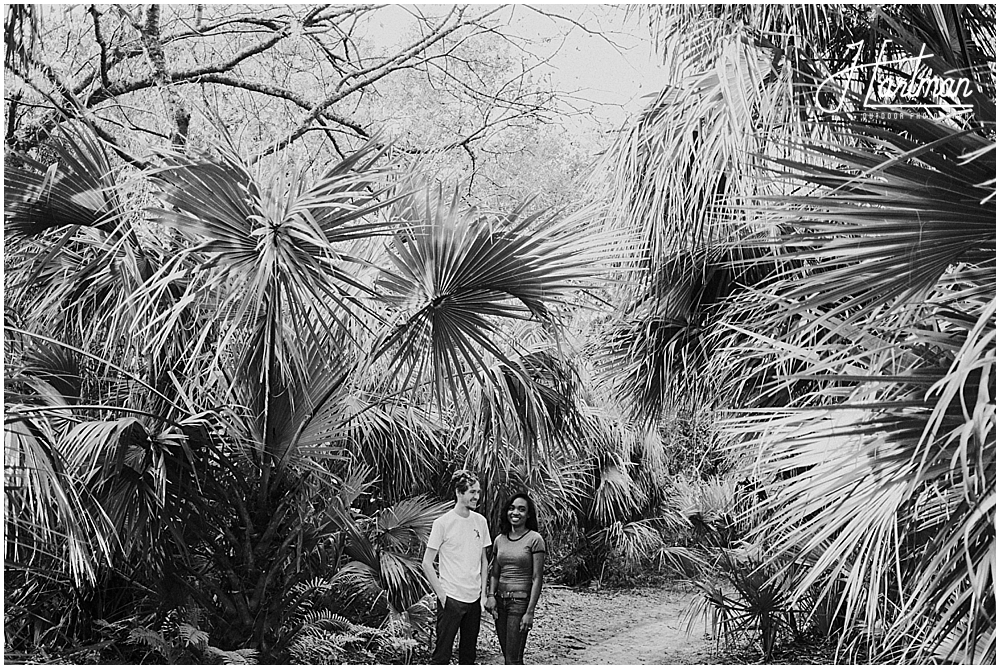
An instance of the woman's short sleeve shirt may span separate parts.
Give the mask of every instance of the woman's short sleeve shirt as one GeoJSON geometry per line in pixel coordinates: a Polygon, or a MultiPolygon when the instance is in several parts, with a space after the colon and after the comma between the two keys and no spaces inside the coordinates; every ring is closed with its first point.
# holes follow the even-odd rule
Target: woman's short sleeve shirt
{"type": "Polygon", "coordinates": [[[519,592],[530,593],[532,584],[533,564],[533,556],[538,553],[546,553],[546,548],[544,539],[538,532],[529,530],[525,535],[513,541],[503,534],[497,536],[494,545],[494,551],[495,559],[499,568],[499,583],[498,592],[502,593],[511,592],[519,592]]]}

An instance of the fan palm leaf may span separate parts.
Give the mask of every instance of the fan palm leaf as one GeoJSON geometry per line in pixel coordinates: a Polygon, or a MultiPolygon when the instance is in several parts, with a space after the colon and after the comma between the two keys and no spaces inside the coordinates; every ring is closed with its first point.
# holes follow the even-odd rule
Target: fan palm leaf
{"type": "Polygon", "coordinates": [[[101,142],[92,134],[78,124],[67,124],[60,127],[60,132],[53,146],[57,161],[48,166],[27,156],[20,156],[6,167],[4,178],[5,202],[5,229],[14,237],[35,236],[46,230],[71,225],[94,227],[110,233],[123,213],[118,194],[119,189],[118,176],[101,142]]]}
{"type": "Polygon", "coordinates": [[[553,319],[551,307],[567,301],[571,292],[596,279],[602,243],[582,234],[577,217],[560,218],[540,212],[525,215],[525,207],[491,223],[461,210],[456,197],[448,203],[439,197],[411,206],[407,219],[418,221],[408,232],[394,237],[391,257],[395,270],[384,274],[379,284],[400,311],[395,325],[375,349],[378,356],[391,351],[390,371],[420,384],[429,373],[437,400],[443,405],[446,393],[456,400],[470,398],[469,374],[479,384],[488,382],[483,373],[494,359],[516,369],[493,335],[497,319],[553,319]]]}
{"type": "Polygon", "coordinates": [[[269,350],[282,367],[299,372],[306,362],[296,355],[286,323],[304,336],[328,335],[347,313],[357,312],[356,302],[347,292],[352,289],[366,290],[356,282],[348,267],[353,259],[343,254],[343,244],[361,236],[384,234],[393,224],[373,215],[389,203],[380,199],[385,190],[377,183],[387,175],[374,165],[382,154],[369,147],[338,163],[313,182],[294,169],[287,172],[251,168],[239,157],[226,151],[216,160],[195,160],[179,154],[163,154],[164,166],[152,172],[151,178],[166,209],[152,209],[154,220],[188,235],[198,243],[193,250],[212,290],[226,290],[235,285],[241,288],[218,303],[228,327],[219,333],[220,348],[224,350],[249,326],[256,327],[257,357],[269,350]]]}
{"type": "MultiPolygon", "coordinates": [[[[95,567],[136,549],[149,550],[158,545],[158,531],[165,509],[185,488],[179,462],[190,462],[190,451],[181,445],[185,438],[174,425],[152,412],[113,404],[114,398],[102,397],[99,404],[93,404],[91,382],[83,377],[80,350],[49,338],[9,328],[16,337],[11,341],[23,367],[8,370],[5,398],[7,418],[5,425],[9,464],[5,471],[7,503],[22,510],[9,518],[14,529],[26,523],[41,537],[55,532],[67,538],[54,543],[69,551],[70,576],[93,578],[95,567]],[[82,572],[77,562],[82,550],[81,541],[90,545],[91,561],[82,572]],[[166,427],[161,433],[150,433],[136,416],[166,427]],[[31,504],[50,504],[49,512],[40,516],[31,504]],[[123,412],[129,417],[93,420],[95,416],[121,416],[123,412]],[[171,495],[167,494],[168,477],[171,485],[171,495]]],[[[142,386],[142,382],[119,367],[89,355],[90,369],[103,367],[110,375],[119,374],[142,386]]],[[[32,562],[18,555],[12,559],[27,566],[32,562]]]]}
{"type": "Polygon", "coordinates": [[[380,512],[373,527],[366,531],[344,511],[340,512],[348,538],[345,549],[352,560],[339,571],[336,578],[351,583],[357,589],[356,596],[372,598],[384,598],[394,612],[404,611],[418,601],[428,591],[418,556],[422,543],[428,537],[433,520],[448,510],[449,505],[426,498],[404,499],[380,512]]]}
{"type": "Polygon", "coordinates": [[[108,358],[121,354],[120,346],[128,346],[128,329],[114,327],[123,297],[140,287],[153,270],[155,261],[141,245],[134,227],[134,214],[126,201],[123,170],[112,163],[103,143],[85,126],[71,122],[60,126],[52,147],[58,161],[48,166],[23,155],[5,168],[5,229],[9,232],[6,267],[10,274],[9,299],[27,322],[44,324],[44,330],[72,341],[92,344],[108,358]]]}
{"type": "Polygon", "coordinates": [[[630,400],[627,405],[635,417],[650,422],[660,418],[665,408],[680,406],[704,395],[715,393],[713,381],[703,373],[712,358],[713,342],[709,336],[721,310],[733,295],[758,282],[774,270],[766,264],[753,261],[764,255],[758,248],[720,245],[691,252],[681,252],[660,258],[647,288],[624,305],[619,315],[608,321],[605,327],[610,331],[598,358],[602,379],[630,400]]]}
{"type": "Polygon", "coordinates": [[[625,463],[613,456],[605,456],[605,461],[600,468],[595,491],[592,498],[591,513],[596,520],[605,525],[610,525],[628,518],[643,505],[642,496],[625,463]]]}
{"type": "Polygon", "coordinates": [[[640,567],[644,560],[657,553],[663,546],[663,541],[655,525],[655,521],[647,520],[629,522],[617,521],[609,522],[607,526],[597,533],[601,541],[609,546],[613,554],[621,559],[626,569],[631,571],[640,567]]]}
{"type": "Polygon", "coordinates": [[[451,508],[452,504],[448,502],[443,503],[424,498],[418,497],[401,500],[378,514],[376,540],[383,549],[401,550],[421,545],[429,538],[433,521],[451,508]]]}
{"type": "Polygon", "coordinates": [[[436,470],[440,456],[440,442],[446,438],[445,431],[439,419],[425,408],[413,403],[398,395],[394,396],[367,389],[353,388],[343,399],[344,438],[348,449],[356,459],[371,466],[381,485],[385,499],[391,499],[400,491],[421,489],[436,470]]]}
{"type": "MultiPolygon", "coordinates": [[[[991,147],[988,141],[966,132],[954,132],[940,126],[937,133],[925,135],[929,143],[917,144],[899,135],[867,127],[863,136],[874,138],[882,150],[895,150],[897,156],[888,162],[873,149],[839,150],[810,145],[811,151],[857,170],[858,174],[778,160],[791,171],[824,188],[822,196],[788,195],[780,198],[781,205],[822,210],[825,221],[804,213],[801,219],[785,210],[780,214],[782,222],[801,231],[784,241],[802,248],[789,248],[783,257],[810,260],[810,270],[823,279],[783,290],[795,305],[787,315],[792,316],[836,303],[829,316],[845,316],[846,326],[888,303],[896,307],[921,300],[955,261],[979,265],[992,259],[991,245],[995,246],[995,205],[989,205],[992,193],[988,185],[996,159],[980,152],[991,147]],[[955,165],[957,157],[978,154],[979,159],[955,165]],[[914,210],[921,212],[921,225],[913,227],[914,210]],[[852,230],[862,235],[865,243],[860,245],[852,230]]],[[[800,270],[793,266],[789,279],[797,280],[800,270]]]]}
{"type": "Polygon", "coordinates": [[[90,499],[73,476],[67,472],[63,460],[53,446],[57,435],[47,433],[46,426],[10,413],[5,421],[4,438],[4,503],[6,543],[5,557],[10,563],[28,569],[34,567],[44,570],[46,565],[65,566],[70,577],[78,582],[93,581],[98,565],[109,564],[115,550],[114,531],[108,517],[94,513],[90,499]]]}

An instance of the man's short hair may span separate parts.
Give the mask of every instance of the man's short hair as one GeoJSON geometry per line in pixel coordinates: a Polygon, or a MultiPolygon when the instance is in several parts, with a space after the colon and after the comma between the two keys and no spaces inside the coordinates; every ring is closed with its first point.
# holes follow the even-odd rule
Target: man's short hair
{"type": "Polygon", "coordinates": [[[478,478],[474,472],[464,469],[459,469],[452,474],[451,481],[451,488],[453,493],[464,493],[473,485],[478,482],[478,478]]]}

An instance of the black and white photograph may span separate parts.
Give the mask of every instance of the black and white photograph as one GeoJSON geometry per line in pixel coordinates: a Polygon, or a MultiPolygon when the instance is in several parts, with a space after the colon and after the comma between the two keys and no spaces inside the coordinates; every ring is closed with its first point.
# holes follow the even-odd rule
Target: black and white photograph
{"type": "Polygon", "coordinates": [[[346,4],[4,4],[3,136],[4,664],[533,665],[996,665],[997,12],[995,3],[346,4]]]}

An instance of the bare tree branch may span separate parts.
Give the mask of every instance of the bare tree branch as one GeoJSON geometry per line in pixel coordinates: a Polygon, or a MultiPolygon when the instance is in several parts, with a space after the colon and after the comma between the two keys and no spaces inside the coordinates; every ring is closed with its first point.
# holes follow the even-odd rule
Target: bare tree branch
{"type": "Polygon", "coordinates": [[[99,46],[100,50],[100,74],[102,85],[106,88],[110,86],[110,82],[108,76],[108,63],[107,44],[102,33],[100,20],[101,14],[97,9],[95,4],[90,4],[87,11],[92,15],[93,20],[95,40],[99,46]]]}
{"type": "MultiPolygon", "coordinates": [[[[224,74],[208,74],[198,77],[199,83],[209,83],[242,89],[268,96],[286,100],[303,109],[310,110],[316,106],[316,102],[308,99],[292,90],[272,85],[247,80],[224,74]]],[[[366,139],[370,137],[369,131],[361,125],[357,123],[328,110],[321,113],[323,119],[343,126],[352,130],[360,137],[366,139]]]]}
{"type": "Polygon", "coordinates": [[[406,66],[407,62],[456,31],[483,19],[500,10],[500,7],[473,19],[464,19],[465,7],[452,7],[448,14],[431,33],[400,51],[388,59],[370,68],[349,74],[337,87],[333,93],[319,103],[283,138],[277,141],[254,157],[254,162],[283,148],[303,135],[325,109],[355,92],[406,66]],[[451,26],[447,25],[454,15],[456,22],[451,26]],[[350,79],[356,79],[354,82],[342,88],[350,79]]]}
{"type": "MultiPolygon", "coordinates": [[[[7,145],[26,150],[43,140],[61,119],[100,111],[97,122],[117,125],[154,138],[163,128],[149,122],[137,123],[135,113],[150,109],[143,102],[122,106],[121,98],[157,89],[169,116],[171,142],[184,145],[192,122],[191,102],[181,95],[184,87],[193,84],[243,90],[252,95],[245,99],[255,105],[278,99],[293,106],[290,128],[256,153],[255,161],[290,145],[311,130],[322,130],[335,153],[345,153],[335,138],[343,135],[367,141],[378,135],[380,121],[355,117],[336,106],[347,100],[359,101],[383,79],[409,71],[426,71],[432,90],[440,87],[460,105],[472,100],[480,119],[473,127],[455,127],[452,136],[419,143],[396,142],[392,150],[408,154],[428,154],[461,149],[471,156],[474,171],[477,163],[473,146],[520,119],[542,119],[553,100],[552,96],[523,86],[524,78],[543,63],[527,63],[500,82],[481,73],[494,65],[490,58],[478,58],[473,40],[498,33],[493,23],[503,6],[475,12],[464,6],[452,6],[436,19],[408,9],[421,26],[420,34],[387,55],[374,57],[364,48],[367,40],[356,35],[364,18],[380,7],[376,5],[277,7],[210,15],[210,5],[184,10],[148,6],[137,11],[114,5],[122,21],[108,40],[102,14],[95,6],[88,6],[94,43],[81,45],[81,58],[95,64],[68,86],[50,68],[44,82],[30,86],[44,97],[49,90],[55,115],[37,111],[14,118],[23,124],[16,132],[8,131],[7,145]],[[320,86],[306,87],[289,78],[292,73],[313,75],[320,86]],[[312,49],[312,61],[297,45],[281,51],[275,47],[290,40],[312,49]],[[147,75],[128,62],[144,56],[150,68],[147,75]],[[278,63],[286,69],[280,78],[266,76],[278,63]],[[119,33],[121,26],[130,26],[137,39],[119,33]],[[174,54],[198,53],[194,61],[174,54]]],[[[31,97],[19,101],[18,109],[32,109],[31,97]]],[[[272,114],[261,109],[248,115],[272,114]]],[[[31,75],[16,73],[27,81],[31,75]]]]}

